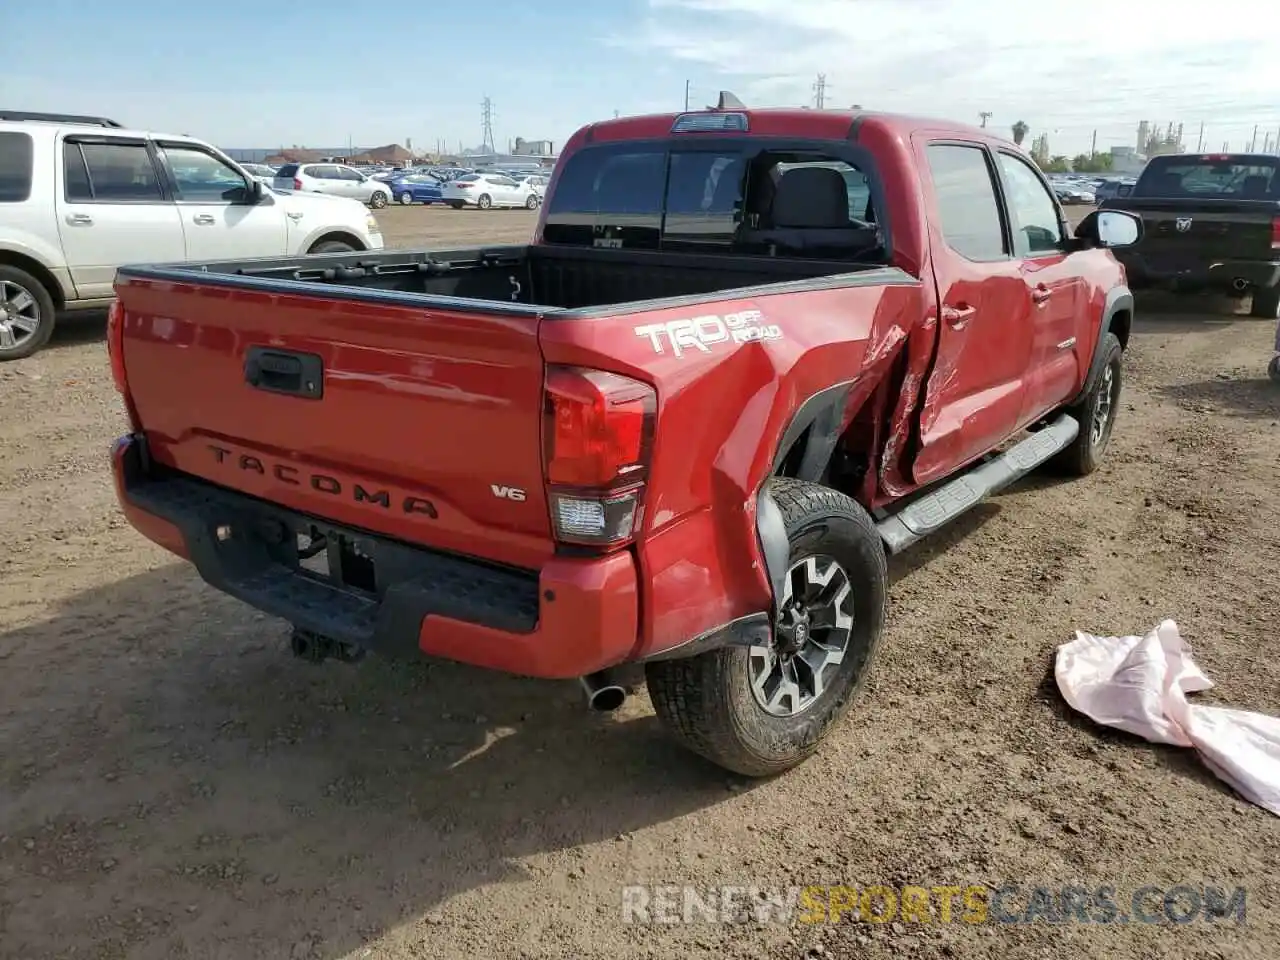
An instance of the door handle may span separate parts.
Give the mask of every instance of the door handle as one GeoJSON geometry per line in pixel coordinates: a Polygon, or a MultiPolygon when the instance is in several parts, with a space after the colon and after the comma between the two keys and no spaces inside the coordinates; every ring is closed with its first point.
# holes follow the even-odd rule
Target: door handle
{"type": "Polygon", "coordinates": [[[194,216],[193,217],[193,223],[200,225],[212,225],[215,223],[215,219],[212,215],[206,214],[199,214],[194,216]]]}
{"type": "Polygon", "coordinates": [[[976,308],[965,303],[961,303],[957,306],[943,306],[941,312],[942,320],[954,330],[963,330],[967,323],[976,313],[976,308]]]}
{"type": "Polygon", "coordinates": [[[82,213],[74,213],[66,216],[65,220],[68,225],[92,225],[93,221],[90,215],[82,213]]]}
{"type": "Polygon", "coordinates": [[[1052,291],[1042,284],[1034,289],[1031,294],[1031,298],[1034,304],[1038,305],[1042,305],[1050,299],[1052,295],[1052,291]]]}

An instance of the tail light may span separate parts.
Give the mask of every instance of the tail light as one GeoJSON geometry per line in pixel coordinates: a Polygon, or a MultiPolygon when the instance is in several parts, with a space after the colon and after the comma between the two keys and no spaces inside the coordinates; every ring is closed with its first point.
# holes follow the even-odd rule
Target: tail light
{"type": "Polygon", "coordinates": [[[108,311],[107,326],[107,349],[113,382],[124,402],[131,426],[135,432],[138,428],[138,419],[129,393],[124,362],[124,341],[125,313],[119,299],[113,301],[108,311]]]}
{"type": "Polygon", "coordinates": [[[1280,250],[1280,216],[1275,216],[1272,221],[1271,228],[1271,248],[1274,250],[1280,250]]]}
{"type": "Polygon", "coordinates": [[[462,189],[469,189],[474,185],[470,182],[462,182],[460,183],[456,183],[454,184],[457,188],[462,189]]]}
{"type": "Polygon", "coordinates": [[[295,177],[293,180],[293,187],[294,191],[303,191],[303,184],[300,178],[295,177]]]}
{"type": "Polygon", "coordinates": [[[651,455],[657,395],[650,385],[617,374],[577,367],[551,366],[547,369],[544,416],[544,467],[553,528],[558,541],[611,548],[630,542],[640,522],[643,495],[651,455]]]}

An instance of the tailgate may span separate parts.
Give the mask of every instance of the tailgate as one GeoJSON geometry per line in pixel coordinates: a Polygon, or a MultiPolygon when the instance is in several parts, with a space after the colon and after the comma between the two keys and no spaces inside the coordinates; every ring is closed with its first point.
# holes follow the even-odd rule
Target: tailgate
{"type": "Polygon", "coordinates": [[[155,462],[307,514],[411,542],[527,568],[537,568],[553,550],[543,483],[541,440],[543,369],[536,312],[498,303],[443,309],[348,298],[276,293],[230,287],[121,278],[117,288],[124,312],[123,359],[131,400],[155,462]]]}
{"type": "Polygon", "coordinates": [[[1131,202],[1126,208],[1141,215],[1144,221],[1144,236],[1141,246],[1142,254],[1161,261],[1194,264],[1201,264],[1225,261],[1268,261],[1280,256],[1280,251],[1273,250],[1273,220],[1280,211],[1280,204],[1265,201],[1143,198],[1131,202]]]}

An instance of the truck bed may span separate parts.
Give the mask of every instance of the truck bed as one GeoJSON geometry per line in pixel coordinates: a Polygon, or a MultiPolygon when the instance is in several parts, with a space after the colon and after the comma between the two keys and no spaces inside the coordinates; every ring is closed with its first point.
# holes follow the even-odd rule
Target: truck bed
{"type": "Polygon", "coordinates": [[[121,277],[180,280],[184,274],[207,285],[224,278],[230,287],[320,294],[332,297],[364,299],[404,305],[423,305],[423,296],[450,310],[492,309],[498,304],[510,304],[515,313],[621,308],[653,299],[705,296],[739,288],[747,295],[766,285],[798,281],[812,289],[814,279],[881,269],[882,265],[823,260],[688,254],[532,245],[500,245],[457,249],[421,251],[396,250],[124,268],[121,277]]]}

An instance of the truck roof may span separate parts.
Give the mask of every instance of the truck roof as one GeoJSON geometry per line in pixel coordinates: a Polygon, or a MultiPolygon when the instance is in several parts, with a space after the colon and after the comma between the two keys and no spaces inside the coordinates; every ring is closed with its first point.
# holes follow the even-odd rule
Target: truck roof
{"type": "Polygon", "coordinates": [[[857,126],[875,126],[889,134],[908,135],[914,131],[949,132],[965,139],[1012,145],[1012,140],[993,135],[990,130],[947,120],[865,110],[820,110],[804,108],[771,108],[717,109],[707,109],[624,117],[600,121],[583,128],[585,142],[659,138],[671,135],[676,121],[682,117],[713,117],[719,115],[742,115],[746,121],[746,129],[738,131],[747,135],[782,136],[819,139],[847,139],[857,126]]]}

